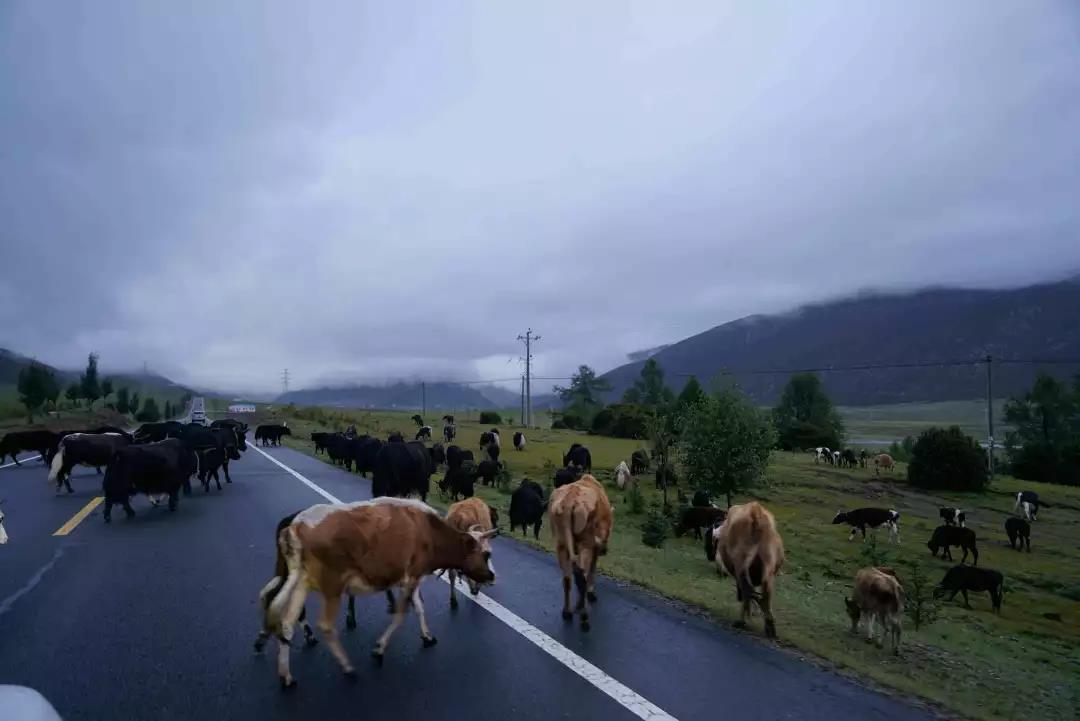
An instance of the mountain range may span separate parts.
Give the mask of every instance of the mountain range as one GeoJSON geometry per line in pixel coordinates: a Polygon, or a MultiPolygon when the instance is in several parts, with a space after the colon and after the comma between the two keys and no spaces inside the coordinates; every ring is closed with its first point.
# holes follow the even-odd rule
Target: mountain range
{"type": "Polygon", "coordinates": [[[477,386],[451,382],[437,382],[402,381],[381,385],[370,384],[294,390],[280,395],[276,398],[276,403],[294,403],[298,405],[320,405],[355,408],[406,409],[418,409],[425,405],[430,409],[450,410],[455,409],[485,409],[518,407],[520,403],[520,394],[492,385],[477,386]]]}
{"type": "MultiPolygon", "coordinates": [[[[808,305],[785,314],[749,316],[714,327],[650,354],[665,370],[667,383],[678,392],[691,374],[707,385],[725,373],[760,404],[775,403],[793,370],[817,370],[834,402],[848,406],[984,398],[987,392],[985,356],[993,356],[994,397],[1012,396],[1028,389],[1040,369],[1064,378],[1080,372],[1080,276],[1064,281],[1003,290],[984,290],[937,288],[902,294],[866,293],[850,298],[808,305]]],[[[637,378],[646,359],[640,358],[601,375],[613,386],[607,400],[618,399],[637,378]]]]}

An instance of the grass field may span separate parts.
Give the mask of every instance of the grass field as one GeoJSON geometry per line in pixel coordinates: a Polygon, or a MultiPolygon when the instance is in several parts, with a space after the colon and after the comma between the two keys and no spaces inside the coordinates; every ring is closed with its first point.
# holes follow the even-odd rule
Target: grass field
{"type": "MultiPolygon", "coordinates": [[[[839,411],[844,420],[848,438],[861,443],[860,439],[900,440],[907,435],[916,436],[922,431],[932,426],[948,426],[957,425],[966,433],[981,441],[985,440],[987,433],[986,402],[981,400],[957,401],[897,404],[878,406],[838,407],[839,411]]],[[[1005,400],[999,399],[994,401],[995,435],[1000,441],[1008,428],[1003,421],[1005,400]]]]}
{"type": "MultiPolygon", "coordinates": [[[[779,580],[775,609],[781,646],[862,679],[928,700],[951,713],[982,719],[1074,719],[1080,702],[1080,488],[1043,485],[999,477],[987,494],[922,494],[903,484],[903,466],[893,478],[874,479],[869,471],[815,465],[809,455],[776,453],[764,484],[752,494],[774,512],[787,549],[787,563],[779,580]],[[847,542],[847,528],[829,524],[837,509],[868,505],[888,506],[901,512],[902,545],[889,547],[885,533],[878,545],[904,578],[906,562],[919,559],[934,584],[951,564],[931,557],[924,543],[937,523],[937,507],[956,504],[968,510],[969,524],[980,538],[980,566],[1001,570],[1006,578],[1006,597],[1001,615],[992,614],[987,594],[972,597],[973,610],[965,610],[958,601],[944,606],[940,621],[917,632],[906,621],[902,652],[898,659],[851,635],[842,602],[856,570],[862,566],[860,541],[847,542]],[[1031,555],[1010,550],[1002,527],[1019,488],[1035,489],[1052,504],[1033,526],[1031,555]]],[[[549,487],[551,472],[570,443],[579,439],[591,448],[596,475],[605,483],[617,511],[610,553],[600,563],[601,573],[636,583],[698,607],[725,625],[739,618],[732,580],[719,578],[704,558],[701,541],[670,538],[660,551],[640,543],[642,515],[630,515],[622,493],[611,487],[611,469],[643,443],[563,431],[533,430],[526,452],[514,452],[506,435],[503,455],[516,481],[527,476],[549,487]]],[[[313,446],[304,440],[312,429],[341,429],[350,420],[361,430],[383,435],[390,429],[410,430],[409,413],[302,411],[322,422],[290,416],[295,435],[288,444],[310,454],[313,446]]],[[[481,426],[459,420],[458,444],[477,450],[481,426]]],[[[483,487],[478,494],[506,514],[510,492],[483,487]]],[[[562,603],[557,568],[552,563],[551,604],[562,603]]],[[[650,478],[640,478],[648,503],[658,500],[650,478]]],[[[551,551],[552,544],[546,527],[538,540],[522,539],[551,551]]],[[[748,633],[761,636],[761,619],[755,618],[748,633]]],[[[428,500],[443,509],[448,504],[435,493],[428,500]]]]}

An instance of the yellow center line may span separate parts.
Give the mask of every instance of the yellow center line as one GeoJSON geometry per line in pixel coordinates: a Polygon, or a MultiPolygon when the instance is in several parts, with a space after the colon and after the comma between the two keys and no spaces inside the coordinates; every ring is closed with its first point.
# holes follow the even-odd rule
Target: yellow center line
{"type": "Polygon", "coordinates": [[[78,525],[83,520],[99,505],[104,501],[103,495],[92,499],[77,513],[54,533],[53,536],[65,536],[72,532],[78,525]]]}

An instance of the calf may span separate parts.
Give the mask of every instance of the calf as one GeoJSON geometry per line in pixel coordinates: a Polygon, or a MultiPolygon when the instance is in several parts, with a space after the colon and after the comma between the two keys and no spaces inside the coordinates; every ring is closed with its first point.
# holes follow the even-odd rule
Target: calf
{"type": "Polygon", "coordinates": [[[614,475],[615,484],[619,490],[624,490],[632,481],[630,470],[625,461],[620,461],[619,465],[616,467],[614,475]]]}
{"type": "Polygon", "coordinates": [[[1010,546],[1019,551],[1024,549],[1025,545],[1030,554],[1030,525],[1026,520],[1015,517],[1011,517],[1005,520],[1005,529],[1010,542],[1010,546]],[[1019,539],[1019,546],[1015,543],[1019,539]]]}
{"type": "Polygon", "coordinates": [[[945,524],[951,526],[955,525],[961,527],[965,527],[966,521],[966,515],[964,511],[958,508],[946,507],[939,508],[939,515],[943,520],[945,524]]]}
{"type": "Polygon", "coordinates": [[[573,616],[570,605],[571,576],[578,588],[578,601],[576,608],[580,615],[580,627],[583,632],[590,629],[589,602],[596,602],[595,575],[598,557],[606,554],[613,525],[613,509],[601,484],[591,475],[585,475],[578,480],[553,491],[549,511],[549,517],[556,546],[556,553],[562,574],[564,602],[562,614],[564,620],[570,620],[573,616]]]}
{"type": "Polygon", "coordinates": [[[632,474],[637,474],[642,473],[648,470],[650,466],[650,461],[647,451],[639,449],[632,452],[630,468],[632,474]]]}
{"type": "MultiPolygon", "coordinates": [[[[498,520],[497,510],[478,498],[471,498],[453,504],[449,509],[445,521],[452,527],[462,532],[488,532],[497,528],[498,520]]],[[[459,572],[451,567],[449,571],[450,601],[450,607],[455,610],[458,606],[456,591],[459,572]]],[[[474,596],[478,595],[480,590],[480,583],[470,578],[466,578],[470,592],[474,596]]]]}
{"type": "Polygon", "coordinates": [[[977,592],[987,591],[990,595],[993,610],[999,613],[1003,599],[1003,577],[1001,573],[995,570],[958,565],[948,570],[942,581],[934,590],[934,598],[939,598],[949,593],[948,601],[952,601],[958,592],[963,594],[965,608],[971,609],[968,596],[968,591],[977,592]]]}
{"type": "Polygon", "coordinates": [[[675,529],[675,534],[680,537],[692,529],[697,540],[702,538],[702,528],[708,528],[724,520],[727,514],[725,510],[709,506],[707,507],[691,507],[684,510],[675,529]]]}
{"type": "Polygon", "coordinates": [[[1036,521],[1040,503],[1039,498],[1037,493],[1032,491],[1022,491],[1017,493],[1016,500],[1013,511],[1022,509],[1025,519],[1029,521],[1036,521]]]}
{"type": "Polygon", "coordinates": [[[866,528],[876,529],[883,525],[887,527],[892,538],[899,544],[900,540],[898,522],[900,514],[896,510],[868,507],[846,512],[841,511],[837,513],[832,522],[833,525],[846,523],[852,526],[848,541],[852,540],[857,530],[861,531],[863,540],[866,538],[866,528]]]}
{"type": "Polygon", "coordinates": [[[855,585],[852,598],[845,598],[845,605],[852,623],[851,632],[856,633],[861,619],[865,618],[867,623],[867,641],[874,641],[874,620],[878,620],[882,627],[882,636],[876,643],[879,649],[883,647],[886,635],[891,636],[894,655],[898,654],[899,650],[903,612],[903,589],[891,569],[867,567],[858,571],[855,577],[855,585]]]}
{"type": "Polygon", "coordinates": [[[534,532],[534,538],[538,538],[541,527],[546,506],[542,487],[534,481],[523,480],[511,496],[509,512],[510,530],[512,534],[516,526],[520,526],[524,536],[527,532],[527,527],[532,525],[534,532]]]}
{"type": "Polygon", "coordinates": [[[783,565],[785,559],[783,542],[776,528],[774,517],[765,507],[756,502],[729,507],[726,520],[713,532],[716,545],[716,560],[718,571],[732,575],[736,584],[737,598],[742,604],[742,614],[739,626],[744,627],[750,614],[750,603],[755,601],[765,617],[765,632],[770,639],[776,636],[775,622],[771,609],[771,601],[776,575],[783,565]],[[759,586],[762,592],[755,591],[759,586]]]}
{"type": "Polygon", "coordinates": [[[973,565],[977,565],[979,555],[976,544],[976,535],[972,529],[943,525],[935,529],[930,540],[927,542],[927,546],[936,558],[938,550],[942,548],[942,558],[952,560],[950,546],[960,546],[963,550],[962,564],[965,562],[969,551],[973,554],[973,565]]]}

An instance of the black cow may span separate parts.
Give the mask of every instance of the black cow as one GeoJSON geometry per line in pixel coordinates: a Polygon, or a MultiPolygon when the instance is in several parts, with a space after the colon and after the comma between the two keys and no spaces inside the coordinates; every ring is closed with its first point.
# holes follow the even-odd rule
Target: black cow
{"type": "Polygon", "coordinates": [[[387,442],[392,443],[404,443],[405,441],[403,436],[400,431],[392,431],[388,433],[387,442]]]}
{"type": "Polygon", "coordinates": [[[442,481],[438,484],[441,491],[449,495],[455,502],[459,497],[470,498],[474,495],[474,485],[477,476],[475,466],[471,460],[467,460],[457,467],[448,470],[442,481]]]}
{"type": "Polygon", "coordinates": [[[869,458],[869,454],[865,449],[861,449],[859,455],[859,467],[866,468],[869,458]]]}
{"type": "Polygon", "coordinates": [[[846,512],[841,511],[833,518],[832,525],[846,523],[852,527],[848,541],[852,540],[857,530],[861,531],[864,541],[866,536],[866,528],[875,529],[883,525],[887,526],[891,535],[895,536],[895,540],[899,543],[899,529],[898,524],[899,514],[896,510],[868,507],[846,512]]]}
{"type": "Polygon", "coordinates": [[[554,479],[554,487],[558,488],[578,480],[582,474],[576,467],[568,466],[567,468],[555,470],[554,479]]]}
{"type": "Polygon", "coordinates": [[[326,433],[322,439],[322,446],[331,462],[337,465],[345,465],[349,459],[351,451],[350,446],[350,441],[343,435],[339,433],[326,433]]]}
{"type": "Polygon", "coordinates": [[[198,455],[178,439],[167,439],[163,441],[147,444],[126,446],[118,450],[109,464],[103,480],[104,500],[103,515],[106,523],[111,522],[111,509],[114,504],[121,504],[128,517],[136,515],[130,504],[130,497],[138,492],[150,495],[169,495],[168,506],[172,512],[177,508],[181,488],[189,487],[189,478],[198,471],[198,455]]]}
{"type": "Polygon", "coordinates": [[[966,523],[966,514],[962,509],[951,507],[941,507],[939,510],[939,515],[943,520],[945,524],[951,526],[955,525],[961,527],[965,527],[966,523]]]}
{"type": "Polygon", "coordinates": [[[1005,529],[1010,542],[1010,546],[1019,551],[1023,550],[1026,542],[1027,551],[1030,553],[1030,525],[1026,520],[1015,517],[1011,517],[1005,520],[1005,529]],[[1019,546],[1015,543],[1019,539],[1019,546]]]}
{"type": "Polygon", "coordinates": [[[707,490],[703,489],[698,489],[694,494],[692,500],[692,506],[697,507],[711,507],[712,505],[710,496],[707,490]]]}
{"type": "Polygon", "coordinates": [[[472,451],[463,449],[456,445],[451,445],[446,448],[446,463],[449,470],[460,468],[465,461],[474,462],[474,456],[472,451]]]}
{"type": "Polygon", "coordinates": [[[134,442],[134,435],[125,430],[112,425],[102,425],[84,432],[87,433],[97,435],[111,433],[122,435],[130,442],[134,442]]]}
{"type": "Polygon", "coordinates": [[[587,473],[592,471],[592,461],[591,454],[588,448],[578,443],[573,443],[563,458],[563,466],[567,467],[572,465],[582,470],[587,473]]]}
{"type": "Polygon", "coordinates": [[[986,591],[990,594],[993,611],[999,612],[1003,599],[1003,577],[1001,573],[995,570],[958,565],[948,570],[942,581],[935,589],[933,594],[936,599],[949,593],[948,601],[952,601],[958,592],[963,594],[965,607],[971,609],[967,591],[978,592],[986,591]]]}
{"type": "Polygon", "coordinates": [[[281,438],[286,435],[292,435],[291,429],[286,426],[278,424],[265,424],[257,426],[255,433],[255,437],[256,443],[262,441],[261,445],[266,446],[279,446],[281,438]]]}
{"type": "Polygon", "coordinates": [[[846,449],[841,452],[841,466],[844,467],[853,468],[857,467],[858,460],[853,450],[849,449],[846,449]]]}
{"type": "Polygon", "coordinates": [[[497,482],[497,475],[501,465],[497,461],[485,460],[480,462],[477,467],[476,476],[485,486],[495,486],[497,482]]]}
{"type": "Polygon", "coordinates": [[[179,437],[184,425],[176,421],[167,421],[158,423],[146,423],[142,425],[136,430],[134,435],[136,443],[147,443],[158,442],[170,438],[179,437]]]}
{"type": "Polygon", "coordinates": [[[511,496],[509,512],[511,534],[516,526],[520,526],[524,535],[526,535],[528,526],[533,526],[534,538],[538,539],[546,506],[542,487],[534,481],[523,480],[511,496]]]}
{"type": "Polygon", "coordinates": [[[501,448],[497,443],[492,443],[487,445],[484,451],[487,459],[488,460],[494,463],[499,463],[499,459],[501,454],[501,448]]]}
{"type": "Polygon", "coordinates": [[[642,473],[648,470],[650,466],[650,460],[648,454],[645,450],[638,449],[632,452],[631,457],[630,472],[635,475],[642,473]]]}
{"type": "Polygon", "coordinates": [[[452,442],[456,436],[456,427],[453,423],[449,423],[444,425],[443,432],[444,442],[448,444],[452,442]]]}
{"type": "Polygon", "coordinates": [[[210,491],[210,477],[216,482],[218,491],[222,490],[218,470],[224,466],[226,458],[225,452],[219,448],[208,448],[210,449],[197,450],[199,461],[198,478],[202,484],[205,493],[210,491]]]}
{"type": "Polygon", "coordinates": [[[352,445],[352,459],[356,466],[356,470],[361,476],[366,478],[366,474],[375,470],[376,460],[380,451],[385,443],[379,439],[365,435],[355,438],[352,445]]]}
{"type": "Polygon", "coordinates": [[[9,454],[16,466],[21,465],[17,459],[16,454],[25,451],[35,451],[40,454],[43,464],[48,464],[62,436],[46,430],[30,430],[28,431],[13,431],[6,434],[0,440],[0,464],[9,454]]]}
{"type": "Polygon", "coordinates": [[[418,430],[415,436],[415,440],[423,440],[421,439],[431,440],[432,434],[432,430],[431,426],[423,425],[418,430]]]}
{"type": "Polygon", "coordinates": [[[658,465],[655,475],[655,487],[661,491],[666,485],[668,487],[677,486],[678,480],[673,465],[658,465]]]}
{"type": "Polygon", "coordinates": [[[312,432],[310,435],[310,439],[313,443],[315,447],[315,453],[316,455],[321,451],[325,453],[327,450],[327,446],[328,440],[337,434],[326,432],[312,432]]]}
{"type": "Polygon", "coordinates": [[[676,536],[681,536],[692,529],[696,539],[702,539],[701,529],[711,527],[723,521],[726,517],[726,510],[710,507],[691,507],[684,510],[675,529],[676,536]]]}
{"type": "Polygon", "coordinates": [[[407,443],[390,442],[382,446],[377,454],[373,476],[372,491],[374,496],[394,496],[405,497],[415,493],[425,502],[430,489],[430,476],[432,471],[429,454],[424,444],[415,441],[407,443]]]}
{"type": "Polygon", "coordinates": [[[195,423],[184,427],[179,439],[190,449],[194,451],[204,451],[215,449],[221,452],[221,463],[227,483],[231,483],[228,466],[229,460],[240,460],[240,442],[237,438],[236,433],[232,427],[206,428],[195,423]]]}
{"type": "Polygon", "coordinates": [[[442,443],[435,443],[429,450],[433,470],[439,466],[446,463],[446,456],[445,449],[442,443]]]}
{"type": "Polygon", "coordinates": [[[98,434],[76,433],[64,437],[61,441],[50,465],[49,481],[55,481],[57,493],[64,485],[69,493],[74,493],[70,481],[70,473],[77,464],[95,467],[100,475],[102,467],[107,467],[116,451],[131,444],[131,440],[128,436],[114,433],[98,434]]]}
{"type": "Polygon", "coordinates": [[[454,415],[449,414],[442,416],[442,420],[449,424],[453,424],[455,423],[455,419],[454,415]]]}
{"type": "Polygon", "coordinates": [[[418,427],[422,427],[425,425],[423,419],[418,413],[410,417],[418,427]]]}
{"type": "Polygon", "coordinates": [[[965,562],[969,551],[973,554],[973,565],[977,566],[978,558],[978,552],[976,544],[976,535],[972,529],[963,528],[952,526],[942,525],[935,529],[930,540],[927,542],[927,546],[936,558],[939,548],[942,549],[942,558],[952,560],[950,546],[960,546],[963,550],[962,564],[965,562]]]}
{"type": "Polygon", "coordinates": [[[516,431],[513,435],[513,445],[515,450],[522,451],[526,446],[526,441],[524,433],[520,431],[516,431]]]}

